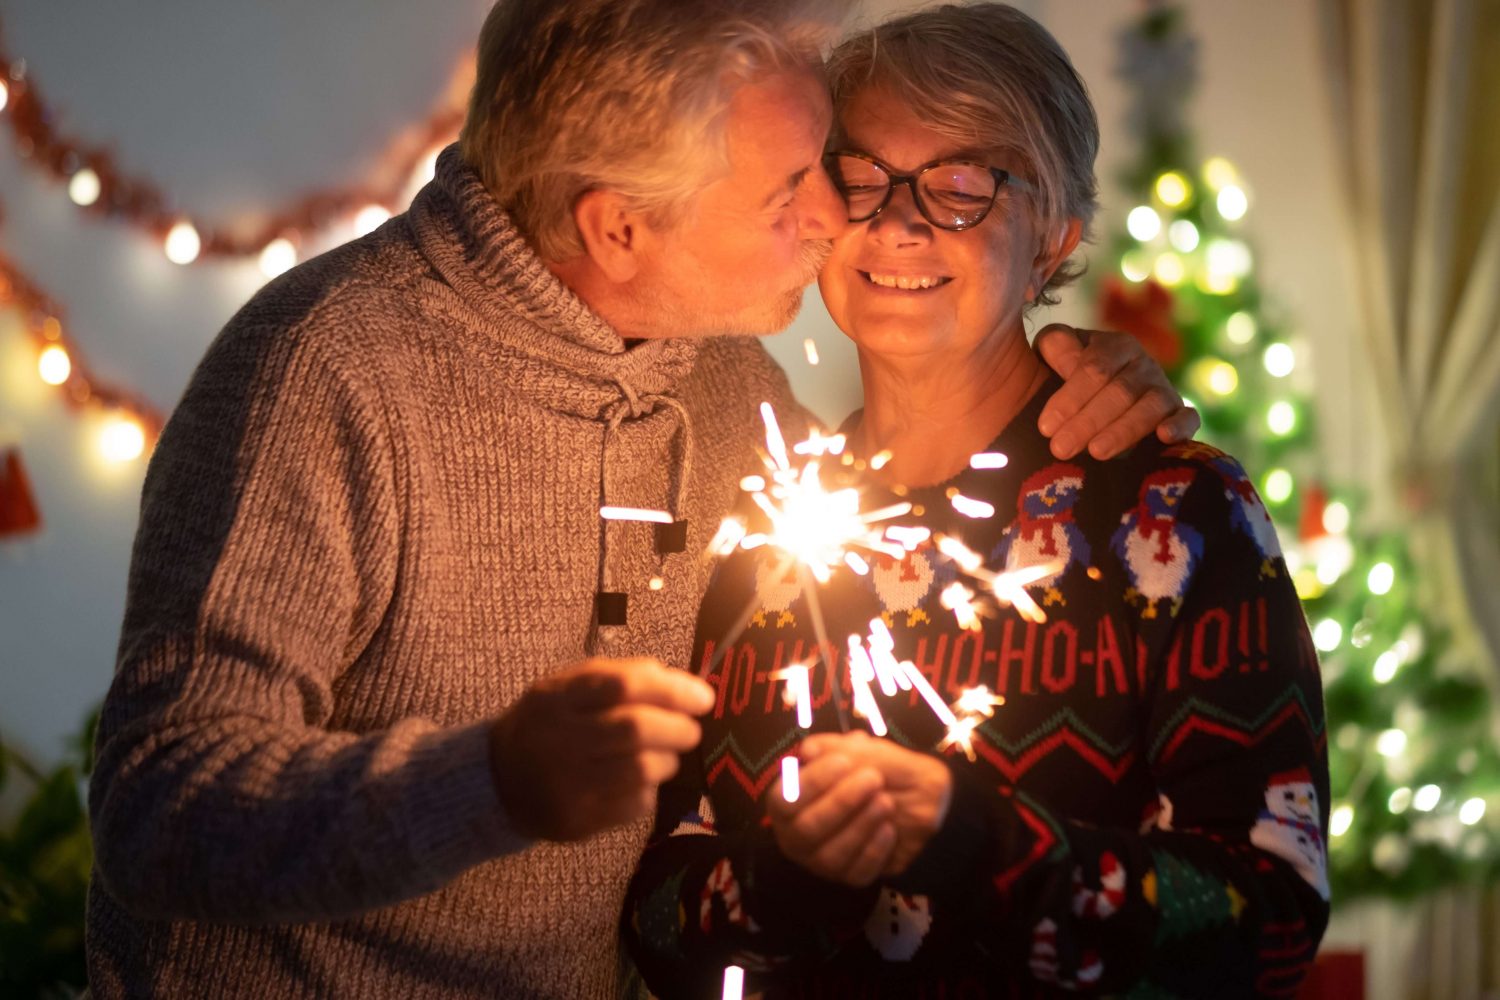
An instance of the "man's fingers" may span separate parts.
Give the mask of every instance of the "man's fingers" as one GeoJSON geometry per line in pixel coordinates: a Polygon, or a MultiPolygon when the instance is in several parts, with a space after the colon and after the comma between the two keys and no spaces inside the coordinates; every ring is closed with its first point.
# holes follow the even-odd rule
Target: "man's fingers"
{"type": "MultiPolygon", "coordinates": [[[[1072,458],[1104,430],[1114,424],[1134,406],[1137,401],[1148,389],[1155,390],[1144,376],[1143,362],[1139,360],[1113,374],[1095,390],[1081,408],[1056,429],[1052,438],[1051,449],[1054,456],[1060,459],[1072,458]]],[[[1150,433],[1157,421],[1153,420],[1125,443],[1130,443],[1150,433]]]]}
{"type": "Polygon", "coordinates": [[[580,668],[565,683],[570,706],[579,711],[598,711],[622,704],[647,704],[695,715],[702,714],[714,706],[715,690],[703,680],[683,671],[667,668],[654,659],[641,658],[628,660],[593,661],[580,668]]]}
{"type": "Polygon", "coordinates": [[[1116,356],[1106,349],[1097,345],[1091,345],[1062,387],[1055,392],[1045,405],[1038,421],[1038,430],[1046,436],[1053,437],[1053,453],[1059,457],[1071,457],[1089,438],[1084,438],[1066,455],[1058,454],[1057,437],[1067,430],[1069,424],[1107,389],[1125,365],[1128,359],[1116,356]]]}
{"type": "Polygon", "coordinates": [[[1157,426],[1157,436],[1164,443],[1170,444],[1186,442],[1194,438],[1201,428],[1201,416],[1195,408],[1184,405],[1179,408],[1157,426]]]}
{"type": "Polygon", "coordinates": [[[604,757],[633,753],[640,750],[665,750],[677,753],[686,752],[696,746],[701,738],[701,727],[694,719],[679,712],[648,705],[632,705],[612,708],[598,715],[594,724],[583,731],[589,741],[591,756],[604,757]]]}
{"type": "Polygon", "coordinates": [[[1046,364],[1065,379],[1070,377],[1080,361],[1085,348],[1084,335],[1067,324],[1053,323],[1043,328],[1034,339],[1034,345],[1046,364]]]}
{"type": "Polygon", "coordinates": [[[641,776],[646,783],[651,786],[661,785],[675,775],[679,767],[680,757],[677,753],[656,750],[641,752],[638,757],[641,776]]]}
{"type": "Polygon", "coordinates": [[[1087,441],[1088,451],[1096,459],[1105,460],[1113,457],[1135,443],[1147,437],[1178,408],[1177,402],[1160,389],[1151,386],[1124,412],[1087,441]]]}

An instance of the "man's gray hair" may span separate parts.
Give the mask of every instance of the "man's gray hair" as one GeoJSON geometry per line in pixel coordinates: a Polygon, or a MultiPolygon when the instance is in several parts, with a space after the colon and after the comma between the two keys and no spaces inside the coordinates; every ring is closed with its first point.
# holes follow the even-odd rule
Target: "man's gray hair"
{"type": "Polygon", "coordinates": [[[816,67],[854,0],[499,0],[488,15],[479,39],[476,82],[460,140],[463,156],[546,261],[567,260],[584,250],[572,214],[578,197],[597,187],[616,191],[657,224],[674,224],[697,193],[728,168],[725,125],[730,100],[741,85],[765,73],[802,66],[816,67]]]}
{"type": "MultiPolygon", "coordinates": [[[[882,85],[907,104],[924,124],[962,146],[1008,152],[1020,157],[1023,171],[1037,188],[1033,209],[1049,240],[1072,218],[1080,219],[1086,235],[1097,206],[1097,184],[1093,168],[1100,140],[1097,119],[1086,89],[1063,49],[1046,29],[1019,10],[994,2],[965,6],[949,5],[913,13],[884,23],[843,41],[829,58],[828,71],[836,112],[867,86],[882,85]]],[[[1038,294],[1037,304],[1055,303],[1054,290],[1076,278],[1083,269],[1070,261],[1061,266],[1038,294]]]]}

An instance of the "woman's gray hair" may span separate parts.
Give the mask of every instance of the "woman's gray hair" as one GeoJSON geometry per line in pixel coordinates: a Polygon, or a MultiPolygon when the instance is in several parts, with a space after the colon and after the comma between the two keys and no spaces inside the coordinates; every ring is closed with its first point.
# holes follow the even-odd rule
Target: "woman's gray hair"
{"type": "MultiPolygon", "coordinates": [[[[836,111],[842,110],[857,93],[871,86],[882,85],[907,104],[926,126],[963,146],[1007,152],[1020,157],[1023,175],[1037,186],[1033,207],[1044,234],[1051,240],[1072,217],[1081,220],[1086,235],[1097,206],[1097,184],[1093,169],[1099,143],[1098,120],[1084,85],[1061,46],[1039,23],[1016,9],[1000,3],[978,3],[966,6],[948,5],[895,18],[843,41],[832,53],[827,67],[836,111]]],[[[1082,266],[1069,261],[1060,266],[1037,296],[1037,304],[1056,303],[1055,290],[1082,274],[1082,266]]]]}
{"type": "Polygon", "coordinates": [[[616,191],[657,224],[676,224],[696,194],[728,169],[725,126],[730,100],[741,85],[765,73],[796,67],[817,67],[853,0],[499,0],[489,13],[479,39],[476,81],[460,141],[463,156],[545,260],[567,260],[583,250],[572,212],[578,197],[597,187],[616,191]]]}

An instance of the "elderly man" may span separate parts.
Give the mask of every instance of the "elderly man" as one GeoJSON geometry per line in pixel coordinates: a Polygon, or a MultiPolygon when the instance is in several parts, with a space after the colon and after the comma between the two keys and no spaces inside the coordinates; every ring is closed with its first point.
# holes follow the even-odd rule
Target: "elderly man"
{"type": "MultiPolygon", "coordinates": [[[[480,41],[479,75],[460,147],[448,150],[410,210],[373,234],[296,268],[255,295],[212,344],[164,433],[147,475],[115,680],[104,707],[90,797],[98,860],[87,925],[91,984],[95,996],[609,997],[620,989],[615,922],[655,789],[699,737],[694,715],[712,704],[706,686],[682,671],[707,573],[700,555],[752,461],[760,401],[796,421],[785,378],[751,335],[784,327],[847,214],[819,164],[830,113],[816,60],[844,5],[806,0],[683,3],[505,0],[490,15],[480,41]],[[669,510],[671,525],[600,519],[605,505],[669,510]]],[[[1169,438],[1196,426],[1163,381],[1114,340],[1084,365],[1074,338],[1058,335],[1053,362],[1076,376],[1053,403],[1058,449],[1117,449],[1156,426],[1169,438]]]]}

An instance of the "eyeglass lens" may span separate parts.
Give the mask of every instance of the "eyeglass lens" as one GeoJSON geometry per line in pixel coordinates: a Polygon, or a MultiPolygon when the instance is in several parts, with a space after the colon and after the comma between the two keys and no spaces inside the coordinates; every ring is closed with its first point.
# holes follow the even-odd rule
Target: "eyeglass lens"
{"type": "MultiPolygon", "coordinates": [[[[975,224],[987,213],[996,195],[996,181],[990,170],[980,165],[961,163],[940,163],[924,169],[916,178],[918,208],[929,221],[943,228],[961,228],[975,224]]],[[[890,175],[878,164],[860,157],[840,155],[830,158],[831,174],[836,185],[844,195],[849,207],[849,219],[853,222],[865,221],[879,212],[887,202],[891,185],[890,175]]]]}

